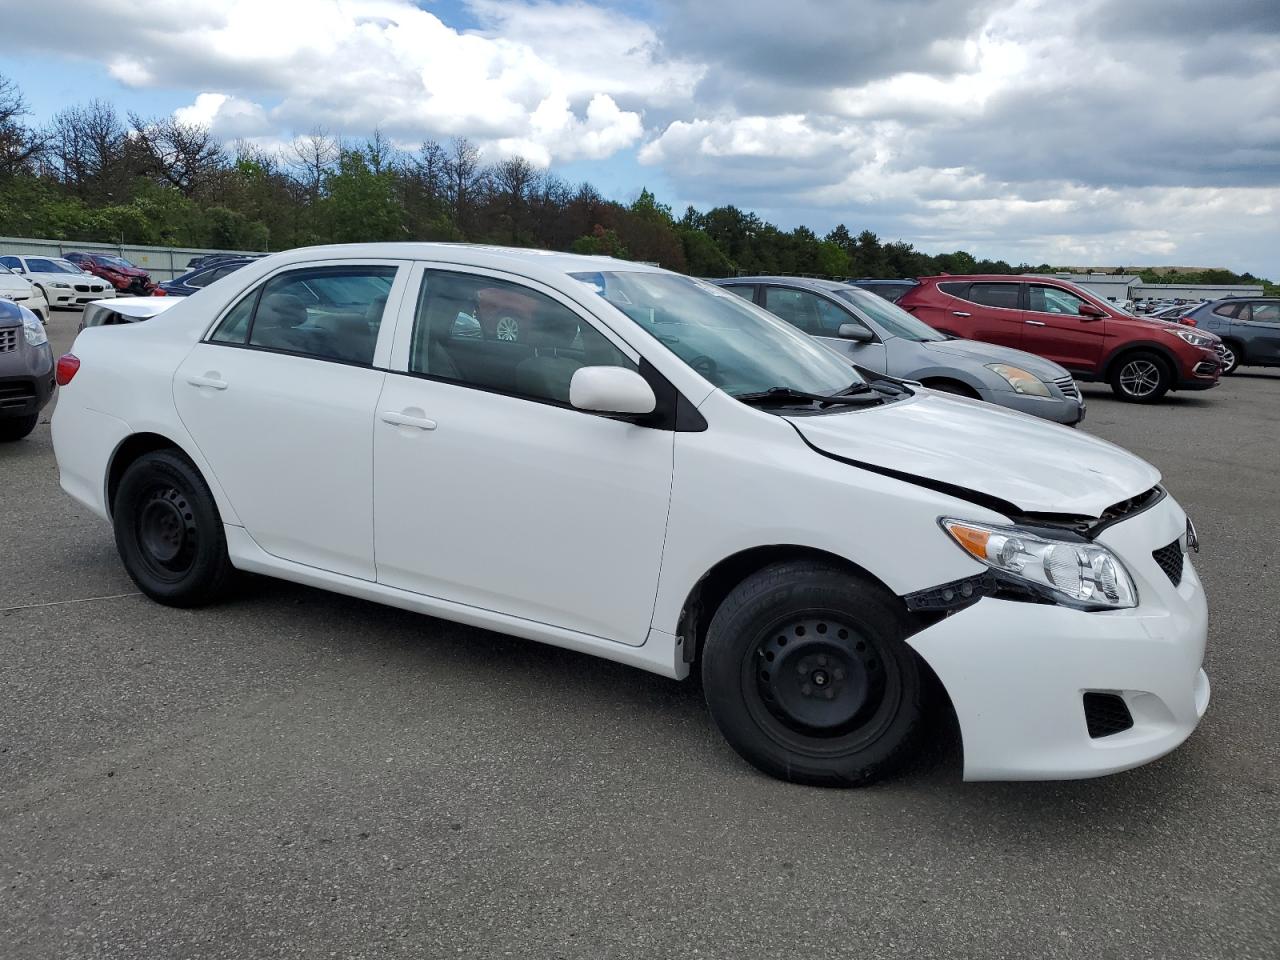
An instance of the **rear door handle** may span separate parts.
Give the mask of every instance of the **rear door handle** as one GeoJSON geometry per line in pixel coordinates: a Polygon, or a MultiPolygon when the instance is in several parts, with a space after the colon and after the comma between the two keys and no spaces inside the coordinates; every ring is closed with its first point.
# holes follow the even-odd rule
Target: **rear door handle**
{"type": "Polygon", "coordinates": [[[227,389],[228,385],[227,381],[221,379],[215,374],[207,374],[203,376],[189,376],[186,381],[191,385],[198,387],[205,387],[217,390],[223,390],[227,389]]]}
{"type": "Polygon", "coordinates": [[[972,313],[960,311],[952,311],[952,315],[958,317],[970,317],[972,313]]]}
{"type": "Polygon", "coordinates": [[[1029,325],[1032,325],[1042,327],[1046,326],[1047,324],[1043,322],[1032,320],[1028,320],[1025,322],[1029,325]]]}
{"type": "Polygon", "coordinates": [[[396,426],[404,426],[417,428],[425,431],[436,430],[437,422],[428,418],[394,411],[383,411],[381,415],[383,422],[396,426]]]}

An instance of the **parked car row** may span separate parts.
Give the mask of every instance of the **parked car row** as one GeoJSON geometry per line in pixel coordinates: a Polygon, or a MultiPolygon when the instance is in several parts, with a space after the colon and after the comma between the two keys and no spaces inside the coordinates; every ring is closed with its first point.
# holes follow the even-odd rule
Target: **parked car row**
{"type": "MultiPolygon", "coordinates": [[[[757,276],[714,284],[611,258],[461,245],[383,243],[297,250],[249,263],[190,298],[129,298],[100,306],[55,370],[62,391],[52,422],[61,487],[112,526],[123,566],[145,594],[163,604],[195,608],[225,595],[243,569],[577,650],[681,680],[698,669],[711,718],[733,748],[761,770],[792,782],[861,785],[890,775],[922,749],[933,707],[955,713],[967,779],[1076,778],[1127,769],[1166,754],[1191,734],[1208,706],[1206,598],[1189,555],[1199,548],[1193,525],[1152,466],[1116,447],[1046,420],[1073,417],[1067,372],[1018,348],[950,338],[856,286],[757,276]],[[164,322],[127,322],[136,305],[164,310],[164,322]],[[1040,418],[952,394],[962,386],[1040,418]]],[[[1025,325],[1054,305],[1090,332],[1116,324],[1091,366],[1105,368],[1115,341],[1161,363],[1205,334],[1189,328],[1117,318],[1016,280],[1002,307],[1025,325]]],[[[973,319],[987,279],[928,278],[909,291],[973,319]]]]}

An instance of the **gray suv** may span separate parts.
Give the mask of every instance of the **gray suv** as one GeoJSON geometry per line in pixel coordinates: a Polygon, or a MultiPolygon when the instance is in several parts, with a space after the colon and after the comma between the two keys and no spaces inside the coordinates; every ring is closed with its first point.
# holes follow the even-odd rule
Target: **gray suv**
{"type": "Polygon", "coordinates": [[[895,377],[918,381],[931,388],[995,404],[1067,425],[1077,425],[1085,416],[1085,403],[1069,371],[1051,361],[1013,348],[951,337],[938,331],[880,296],[852,284],[821,280],[784,277],[739,277],[713,281],[753,302],[814,337],[859,366],[895,377]]]}
{"type": "Polygon", "coordinates": [[[32,311],[9,300],[0,299],[0,442],[18,440],[28,435],[36,426],[40,412],[48,402],[54,390],[54,361],[43,323],[32,311]]]}
{"type": "Polygon", "coordinates": [[[1222,374],[1232,374],[1239,365],[1280,367],[1280,298],[1230,298],[1203,304],[1183,316],[1182,322],[1194,321],[1195,326],[1216,333],[1224,343],[1220,354],[1223,364],[1222,374]]]}

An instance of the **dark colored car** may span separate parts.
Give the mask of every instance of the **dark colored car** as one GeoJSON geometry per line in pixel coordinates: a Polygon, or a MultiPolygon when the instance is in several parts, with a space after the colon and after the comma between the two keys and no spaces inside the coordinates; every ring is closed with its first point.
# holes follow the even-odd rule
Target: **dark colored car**
{"type": "Polygon", "coordinates": [[[1224,375],[1232,373],[1241,365],[1271,367],[1280,366],[1280,298],[1257,297],[1224,299],[1201,304],[1182,320],[1193,320],[1198,327],[1216,333],[1223,342],[1224,375]]]}
{"type": "Polygon", "coordinates": [[[160,282],[152,293],[157,296],[188,296],[217,280],[253,261],[249,258],[217,260],[182,275],[172,280],[160,282]]]}
{"type": "Polygon", "coordinates": [[[1108,382],[1119,399],[1143,403],[1156,402],[1169,390],[1205,390],[1219,383],[1221,341],[1214,334],[1186,326],[1133,316],[1074,284],[1053,278],[998,275],[942,276],[924,278],[897,303],[936,329],[953,335],[1013,347],[1048,358],[1064,366],[1079,380],[1108,382]]]}
{"type": "Polygon", "coordinates": [[[8,300],[0,299],[0,442],[15,441],[27,436],[37,424],[40,412],[48,403],[54,388],[54,360],[44,327],[39,318],[29,310],[8,300]]]}
{"type": "Polygon", "coordinates": [[[193,271],[199,268],[207,267],[223,261],[259,259],[260,255],[228,253],[213,253],[190,258],[187,264],[188,271],[193,271]]]}
{"type": "Polygon", "coordinates": [[[147,272],[137,267],[121,257],[107,254],[73,252],[64,254],[64,258],[86,271],[110,282],[119,293],[141,295],[150,294],[156,285],[147,272]]]}
{"type": "Polygon", "coordinates": [[[891,302],[897,303],[904,295],[917,285],[917,281],[910,279],[885,279],[863,278],[861,279],[851,279],[846,282],[867,290],[891,302]]]}

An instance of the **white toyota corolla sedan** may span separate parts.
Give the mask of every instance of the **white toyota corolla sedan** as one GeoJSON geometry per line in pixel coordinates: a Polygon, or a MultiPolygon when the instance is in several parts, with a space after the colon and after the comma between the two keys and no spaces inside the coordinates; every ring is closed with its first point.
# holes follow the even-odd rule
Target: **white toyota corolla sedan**
{"type": "Polygon", "coordinates": [[[1134,767],[1171,751],[1191,733],[1208,705],[1206,600],[1187,551],[1198,549],[1192,526],[1150,465],[1107,443],[1064,427],[853,368],[826,348],[727,290],[655,268],[606,258],[462,245],[380,244],[299,249],[253,262],[144,323],[86,328],[60,363],[53,435],[63,488],[112,524],[122,561],[143,592],[161,603],[190,607],[217,599],[244,569],[589,653],[679,679],[700,668],[711,716],[734,748],[758,768],[785,779],[829,786],[865,784],[891,771],[917,749],[932,697],[956,713],[968,779],[1082,778],[1134,767]]]}

